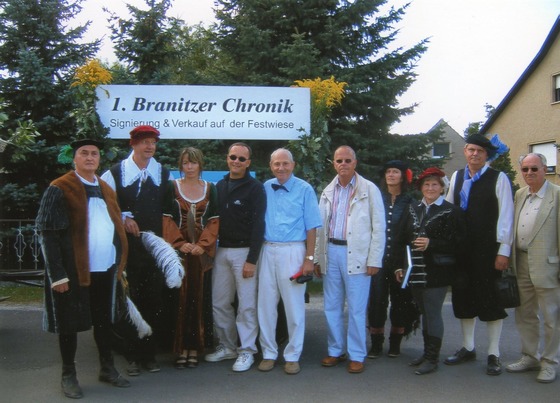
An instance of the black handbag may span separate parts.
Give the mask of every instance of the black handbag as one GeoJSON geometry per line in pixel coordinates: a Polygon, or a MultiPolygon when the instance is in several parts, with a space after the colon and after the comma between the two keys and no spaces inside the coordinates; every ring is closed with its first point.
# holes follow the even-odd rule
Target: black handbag
{"type": "Polygon", "coordinates": [[[495,288],[499,304],[503,308],[514,308],[520,306],[520,299],[516,276],[512,273],[508,271],[503,271],[501,277],[495,280],[495,288]]]}

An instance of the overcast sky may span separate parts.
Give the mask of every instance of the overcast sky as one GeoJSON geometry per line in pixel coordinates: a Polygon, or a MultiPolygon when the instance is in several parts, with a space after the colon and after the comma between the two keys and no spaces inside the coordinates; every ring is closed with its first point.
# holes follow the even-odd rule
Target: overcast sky
{"type": "MultiPolygon", "coordinates": [[[[496,107],[501,101],[538,52],[560,12],[560,0],[413,0],[399,26],[400,32],[397,37],[397,44],[404,47],[411,46],[424,38],[430,38],[428,49],[419,62],[416,71],[418,75],[417,80],[400,100],[403,106],[418,103],[415,113],[406,117],[392,128],[394,133],[403,134],[426,132],[442,117],[461,135],[470,122],[485,121],[485,103],[496,107]]],[[[101,10],[104,5],[113,11],[122,15],[126,13],[125,3],[145,8],[145,0],[84,0],[81,18],[92,20],[88,38],[94,38],[105,35],[104,45],[99,55],[102,59],[114,60],[107,25],[107,17],[101,10]]],[[[192,24],[200,22],[207,24],[213,21],[213,0],[175,0],[175,5],[170,14],[192,24]]],[[[408,1],[402,0],[388,0],[389,4],[400,6],[408,1]]]]}

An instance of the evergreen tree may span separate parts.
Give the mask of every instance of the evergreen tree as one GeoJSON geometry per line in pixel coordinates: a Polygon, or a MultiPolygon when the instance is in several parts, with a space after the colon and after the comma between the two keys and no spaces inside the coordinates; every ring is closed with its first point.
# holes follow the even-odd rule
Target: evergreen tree
{"type": "MultiPolygon", "coordinates": [[[[406,91],[415,79],[414,64],[426,49],[425,39],[409,49],[390,49],[397,33],[393,26],[403,18],[406,8],[388,8],[382,15],[381,8],[386,5],[386,0],[217,0],[217,17],[219,24],[217,28],[217,43],[221,50],[229,54],[236,67],[231,72],[231,82],[240,84],[289,86],[297,79],[334,76],[336,80],[348,83],[345,99],[340,108],[334,109],[329,130],[333,147],[343,144],[350,145],[357,151],[360,171],[369,177],[377,175],[376,167],[392,156],[383,151],[393,138],[389,133],[391,125],[413,110],[413,106],[398,107],[397,97],[406,91]]],[[[422,153],[410,148],[405,159],[414,159],[422,153]]],[[[426,135],[417,141],[431,141],[426,135]]],[[[392,145],[398,149],[399,141],[392,145]]]]}
{"type": "Polygon", "coordinates": [[[217,48],[214,39],[214,31],[210,28],[205,28],[201,23],[193,26],[185,25],[180,27],[173,40],[173,46],[178,55],[173,64],[169,66],[171,73],[169,84],[174,84],[183,85],[187,84],[194,85],[211,85],[227,83],[230,71],[233,67],[233,63],[231,59],[217,48]]]}
{"type": "Polygon", "coordinates": [[[56,157],[60,143],[67,143],[74,137],[76,127],[70,113],[74,108],[74,90],[69,88],[75,67],[82,65],[97,52],[99,42],[85,43],[81,40],[89,24],[72,27],[71,21],[81,11],[80,0],[19,0],[15,1],[0,1],[0,69],[3,73],[0,79],[0,91],[5,103],[3,110],[7,116],[1,135],[6,141],[11,135],[21,139],[21,132],[38,133],[32,137],[36,140],[22,148],[21,144],[9,145],[2,155],[3,168],[0,174],[1,185],[0,200],[3,218],[34,218],[41,194],[50,181],[68,168],[56,164],[56,157]]]}
{"type": "Polygon", "coordinates": [[[166,15],[172,4],[172,0],[145,0],[148,10],[143,10],[137,7],[127,4],[130,17],[126,19],[111,12],[107,8],[103,10],[109,13],[110,30],[116,56],[121,62],[125,63],[136,79],[136,84],[169,84],[172,76],[171,66],[175,66],[178,59],[178,54],[174,45],[174,40],[179,34],[183,21],[166,15]]]}

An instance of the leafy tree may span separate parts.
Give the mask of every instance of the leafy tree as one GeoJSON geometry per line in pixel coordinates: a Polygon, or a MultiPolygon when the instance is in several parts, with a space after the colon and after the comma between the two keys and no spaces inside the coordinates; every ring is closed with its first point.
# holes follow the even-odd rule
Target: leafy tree
{"type": "MultiPolygon", "coordinates": [[[[414,105],[399,107],[397,97],[406,91],[415,79],[414,66],[426,48],[426,39],[408,49],[390,49],[398,31],[392,26],[401,20],[407,7],[397,8],[390,7],[382,13],[380,9],[388,3],[384,0],[339,1],[332,0],[217,0],[217,43],[222,51],[229,54],[236,67],[230,71],[232,83],[251,85],[279,85],[286,86],[299,79],[327,78],[333,76],[339,81],[347,83],[346,96],[340,107],[334,110],[329,129],[333,148],[342,144],[350,145],[357,151],[361,172],[370,177],[376,174],[375,170],[387,157],[384,151],[393,138],[389,133],[391,125],[404,115],[412,113],[414,105]]],[[[419,150],[408,149],[406,159],[413,159],[420,155],[419,150]]],[[[417,138],[417,142],[430,142],[429,137],[417,138]]],[[[394,142],[393,147],[398,150],[400,142],[394,142]]]]}
{"type": "Polygon", "coordinates": [[[41,194],[51,180],[67,168],[55,164],[59,144],[68,142],[75,135],[76,127],[70,113],[75,107],[74,90],[70,88],[73,70],[95,54],[100,42],[83,43],[82,37],[89,24],[73,27],[70,22],[81,10],[81,0],[19,0],[15,1],[0,1],[0,69],[3,73],[0,79],[0,90],[5,102],[4,111],[8,118],[4,123],[1,135],[4,140],[11,139],[11,143],[2,154],[3,168],[0,174],[1,189],[0,200],[2,207],[1,218],[34,218],[41,194]],[[33,141],[22,144],[12,140],[24,138],[26,132],[33,141]]]}

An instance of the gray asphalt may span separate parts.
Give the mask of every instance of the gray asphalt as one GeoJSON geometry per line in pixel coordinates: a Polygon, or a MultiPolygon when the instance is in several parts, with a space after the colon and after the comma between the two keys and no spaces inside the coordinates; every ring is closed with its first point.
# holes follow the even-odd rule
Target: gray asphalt
{"type": "MultiPolygon", "coordinates": [[[[344,365],[332,368],[321,368],[320,361],[326,354],[326,328],[320,297],[315,297],[307,307],[307,328],[303,355],[300,360],[302,371],[297,375],[288,375],[283,372],[281,362],[269,373],[258,372],[255,364],[250,371],[235,374],[231,369],[232,361],[213,363],[201,362],[198,368],[177,370],[173,367],[173,355],[161,354],[157,357],[163,369],[159,373],[151,374],[143,373],[138,377],[130,378],[132,385],[129,389],[119,389],[97,382],[98,367],[96,350],[91,332],[80,333],[77,360],[78,376],[85,395],[83,401],[90,402],[354,402],[376,401],[383,402],[529,402],[555,402],[560,400],[560,381],[550,384],[540,384],[535,381],[537,373],[510,374],[505,372],[500,376],[491,377],[485,374],[487,341],[485,324],[478,323],[476,333],[476,345],[478,356],[476,361],[452,367],[441,364],[437,373],[418,377],[407,364],[409,360],[421,354],[422,342],[420,333],[403,342],[401,356],[397,358],[380,357],[374,360],[367,360],[365,373],[359,374],[348,374],[344,365]]],[[[69,402],[60,391],[60,361],[56,336],[41,331],[41,309],[37,306],[14,306],[2,301],[0,305],[0,401],[7,403],[16,402],[69,402]]],[[[510,316],[505,320],[501,343],[501,354],[504,364],[517,360],[520,343],[514,324],[513,312],[509,309],[510,316]]],[[[444,307],[445,329],[442,357],[453,354],[461,342],[459,322],[453,317],[451,306],[447,302],[444,307]]],[[[125,362],[122,357],[116,356],[117,367],[124,370],[125,362]]]]}

